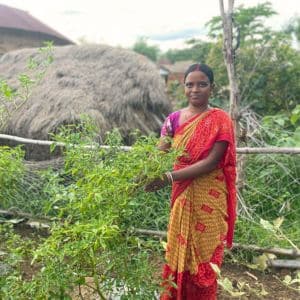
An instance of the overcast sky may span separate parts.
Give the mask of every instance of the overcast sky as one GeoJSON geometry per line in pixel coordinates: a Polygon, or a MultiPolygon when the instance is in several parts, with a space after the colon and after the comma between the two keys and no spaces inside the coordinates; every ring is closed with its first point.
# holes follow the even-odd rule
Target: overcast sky
{"type": "MultiPolygon", "coordinates": [[[[214,16],[219,15],[219,0],[213,0],[179,0],[93,0],[53,0],[49,1],[33,0],[0,0],[0,3],[25,10],[44,23],[76,42],[82,38],[89,42],[123,46],[128,47],[132,46],[138,37],[144,36],[149,38],[149,43],[158,45],[163,51],[170,48],[183,46],[183,41],[192,37],[199,37],[205,39],[205,31],[204,24],[214,16]]],[[[271,2],[278,15],[270,19],[269,25],[277,29],[287,23],[290,18],[300,14],[300,0],[272,0],[271,2]]],[[[234,5],[252,6],[266,1],[254,0],[236,0],[234,5]]]]}

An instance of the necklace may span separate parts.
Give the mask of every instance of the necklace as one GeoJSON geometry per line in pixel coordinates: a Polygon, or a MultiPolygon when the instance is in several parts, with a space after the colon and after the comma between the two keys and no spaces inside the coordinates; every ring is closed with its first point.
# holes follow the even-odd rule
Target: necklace
{"type": "Polygon", "coordinates": [[[203,113],[211,109],[208,105],[208,107],[206,109],[201,112],[197,112],[193,111],[192,112],[187,109],[183,110],[182,111],[180,118],[180,124],[181,124],[185,122],[195,116],[195,115],[203,113]]]}

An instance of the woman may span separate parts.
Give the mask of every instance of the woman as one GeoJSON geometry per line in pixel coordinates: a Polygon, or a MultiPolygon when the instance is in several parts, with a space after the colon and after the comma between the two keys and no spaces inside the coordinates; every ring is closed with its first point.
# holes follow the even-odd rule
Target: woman
{"type": "Polygon", "coordinates": [[[163,286],[164,290],[161,296],[162,300],[174,299],[201,300],[216,299],[217,287],[216,275],[210,264],[222,265],[224,246],[231,247],[232,243],[235,218],[236,193],[235,188],[236,169],[235,156],[235,146],[233,128],[230,117],[222,110],[209,107],[209,99],[213,86],[214,78],[212,70],[206,64],[194,64],[189,67],[184,76],[185,94],[188,100],[188,106],[181,110],[170,114],[166,119],[161,132],[160,149],[167,151],[171,147],[184,149],[184,153],[177,159],[172,172],[167,172],[164,176],[153,181],[145,187],[145,191],[155,191],[170,183],[172,184],[171,207],[167,238],[166,261],[163,271],[163,286]],[[168,140],[164,137],[171,137],[172,145],[168,140]]]}

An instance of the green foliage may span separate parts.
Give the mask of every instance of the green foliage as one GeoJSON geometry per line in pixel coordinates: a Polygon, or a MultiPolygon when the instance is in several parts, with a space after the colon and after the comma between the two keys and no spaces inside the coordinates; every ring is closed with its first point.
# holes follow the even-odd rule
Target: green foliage
{"type": "Polygon", "coordinates": [[[197,62],[205,62],[208,54],[211,49],[213,44],[209,42],[205,42],[201,40],[195,39],[191,39],[185,42],[187,43],[188,47],[189,48],[179,49],[171,49],[166,52],[163,56],[169,60],[173,63],[177,61],[191,60],[197,62]]]}
{"type": "Polygon", "coordinates": [[[166,197],[166,190],[153,195],[144,193],[143,186],[150,180],[159,176],[169,169],[178,153],[172,152],[165,154],[157,149],[157,139],[152,136],[146,137],[139,137],[130,152],[126,152],[121,149],[121,138],[118,132],[113,132],[109,134],[106,141],[110,148],[86,147],[94,135],[88,128],[93,128],[92,125],[77,124],[73,126],[63,128],[57,136],[57,141],[62,141],[69,145],[65,150],[65,171],[61,176],[66,176],[70,180],[67,185],[61,184],[61,189],[56,189],[55,196],[49,200],[48,211],[55,211],[64,221],[53,224],[50,235],[32,254],[32,263],[41,267],[30,281],[24,279],[4,282],[3,290],[7,290],[14,285],[14,296],[22,294],[23,299],[68,298],[75,286],[86,284],[86,278],[92,278],[95,290],[102,300],[110,292],[114,290],[122,294],[123,299],[152,299],[159,288],[157,280],[153,280],[153,270],[149,263],[153,250],[151,242],[144,241],[129,234],[133,227],[165,228],[168,211],[168,201],[161,199],[166,197]]]}
{"type": "MultiPolygon", "coordinates": [[[[245,167],[245,180],[244,187],[242,191],[243,207],[242,214],[237,224],[236,237],[242,243],[248,243],[257,244],[262,246],[279,245],[283,247],[290,247],[291,244],[300,245],[299,235],[300,237],[298,216],[300,212],[299,200],[300,194],[299,174],[300,168],[300,161],[297,155],[252,155],[247,157],[247,161],[245,167]],[[282,233],[273,234],[265,224],[275,224],[279,220],[284,220],[281,227],[282,233]]],[[[298,107],[296,107],[291,118],[285,115],[267,116],[263,119],[263,125],[260,131],[256,138],[264,141],[264,145],[283,146],[299,146],[299,127],[292,124],[291,120],[295,121],[298,113],[298,107]]]]}
{"type": "MultiPolygon", "coordinates": [[[[109,133],[105,142],[108,148],[101,148],[94,142],[96,135],[93,124],[86,120],[81,123],[63,127],[55,137],[56,141],[66,143],[64,153],[65,165],[62,171],[47,170],[41,173],[30,173],[29,178],[22,162],[24,154],[20,148],[11,149],[6,147],[0,149],[0,202],[2,208],[16,207],[29,212],[57,217],[52,225],[50,235],[38,245],[23,240],[6,228],[0,230],[4,242],[0,249],[5,252],[4,260],[11,272],[0,278],[0,299],[70,299],[76,286],[89,286],[92,279],[92,287],[102,300],[107,295],[122,294],[122,299],[152,299],[159,288],[151,260],[162,251],[159,244],[149,239],[134,237],[134,228],[165,230],[169,211],[169,188],[153,193],[145,193],[142,188],[147,182],[169,170],[178,153],[162,154],[156,147],[157,139],[152,136],[138,138],[130,152],[123,151],[121,135],[116,131],[109,133]],[[21,269],[23,261],[31,260],[36,272],[32,278],[25,277],[21,269]]],[[[268,4],[262,4],[257,10],[240,8],[236,21],[240,23],[243,45],[238,54],[237,63],[243,105],[251,104],[255,110],[264,114],[259,138],[272,146],[299,146],[300,137],[299,124],[300,117],[299,96],[299,53],[292,48],[290,39],[287,35],[266,30],[266,36],[259,27],[265,18],[274,13],[268,4]],[[263,40],[260,46],[257,42],[258,38],[263,40]]],[[[299,159],[282,155],[255,155],[248,158],[246,169],[246,182],[242,194],[243,204],[249,210],[241,212],[236,228],[236,240],[241,243],[255,243],[262,246],[290,246],[289,240],[299,246],[300,237],[298,217],[300,211],[299,202],[299,159]],[[284,220],[280,228],[282,234],[270,234],[270,225],[279,217],[284,220]]],[[[198,61],[205,61],[215,70],[216,86],[212,99],[213,105],[226,107],[228,96],[228,81],[223,60],[222,43],[219,38],[214,44],[195,40],[190,42],[191,46],[188,51],[170,51],[170,56],[175,60],[187,57],[187,53],[198,61]]],[[[19,79],[23,92],[14,90],[3,79],[0,83],[1,97],[1,116],[5,116],[7,105],[18,105],[28,98],[32,85],[39,81],[23,74],[19,79]]],[[[136,43],[136,51],[156,60],[158,49],[149,47],[144,38],[136,43]]],[[[182,87],[175,83],[169,87],[172,97],[179,99],[179,109],[185,104],[182,87]]],[[[40,64],[32,59],[29,64],[34,69],[40,64]]],[[[53,61],[50,55],[48,62],[53,61]]]]}
{"type": "Polygon", "coordinates": [[[262,125],[263,125],[262,129],[261,136],[267,144],[278,146],[299,147],[300,145],[300,131],[299,127],[300,121],[300,105],[297,105],[290,114],[288,113],[284,113],[273,115],[269,115],[265,116],[262,120],[262,125]]]}
{"type": "MultiPolygon", "coordinates": [[[[242,195],[245,202],[244,204],[249,210],[237,231],[238,239],[248,241],[253,239],[253,243],[264,244],[265,246],[276,243],[276,237],[272,237],[261,228],[260,219],[266,220],[270,222],[280,217],[284,217],[284,221],[282,227],[287,237],[295,242],[299,245],[299,225],[297,221],[300,210],[299,202],[300,192],[299,176],[300,166],[300,161],[296,155],[265,155],[248,156],[244,175],[246,180],[245,185],[242,191],[242,195]],[[246,233],[243,228],[248,228],[246,233]],[[252,220],[254,223],[251,228],[252,220]]],[[[256,137],[259,140],[264,141],[264,145],[299,147],[299,126],[297,126],[299,110],[297,105],[290,117],[283,115],[267,116],[263,118],[261,130],[256,137]],[[296,123],[292,124],[291,120],[296,123]]],[[[284,246],[288,246],[287,239],[279,239],[278,242],[284,246]]]]}
{"type": "Polygon", "coordinates": [[[31,71],[31,75],[24,73],[18,75],[19,88],[17,90],[13,87],[9,85],[5,79],[0,77],[0,129],[5,127],[7,119],[10,117],[13,112],[18,110],[29,98],[34,85],[38,84],[43,77],[48,67],[53,61],[53,56],[52,52],[53,48],[53,42],[44,42],[44,47],[40,48],[37,57],[30,57],[27,63],[27,67],[28,71],[31,71]]]}
{"type": "MultiPolygon", "coordinates": [[[[265,19],[274,15],[278,13],[273,10],[270,2],[264,2],[252,7],[247,7],[239,6],[234,10],[233,21],[234,27],[239,30],[239,36],[241,44],[242,45],[248,40],[250,39],[252,44],[257,43],[270,38],[270,31],[265,25],[265,19]]],[[[222,21],[220,16],[212,18],[206,25],[208,27],[209,33],[208,31],[209,36],[213,38],[220,37],[222,33],[222,21]]]]}
{"type": "Polygon", "coordinates": [[[1,205],[5,206],[5,205],[10,197],[11,190],[17,189],[18,181],[24,176],[24,168],[22,160],[24,156],[24,152],[19,146],[13,149],[7,146],[1,146],[0,149],[0,197],[1,205]]]}
{"type": "Polygon", "coordinates": [[[138,53],[143,55],[147,57],[151,60],[155,62],[157,59],[159,53],[159,49],[157,46],[153,46],[149,45],[148,46],[147,39],[148,38],[142,37],[138,39],[133,46],[133,50],[138,53]]]}
{"type": "Polygon", "coordinates": [[[290,35],[295,37],[298,43],[300,43],[300,17],[298,16],[290,20],[289,24],[286,26],[285,31],[286,33],[290,34],[290,35]]]}
{"type": "Polygon", "coordinates": [[[171,99],[171,101],[173,104],[173,106],[174,110],[178,110],[182,108],[187,106],[187,100],[184,92],[184,88],[182,84],[179,81],[175,80],[168,83],[168,94],[171,99]]]}
{"type": "Polygon", "coordinates": [[[241,49],[237,61],[237,70],[240,80],[241,95],[244,105],[249,105],[257,112],[262,115],[271,114],[276,114],[283,111],[291,111],[299,101],[300,93],[300,89],[297,78],[299,78],[300,66],[299,60],[300,56],[299,52],[292,48],[290,40],[285,35],[279,34],[273,34],[273,40],[265,42],[263,46],[251,47],[241,49]],[[254,66],[252,62],[256,62],[254,66]]]}
{"type": "Polygon", "coordinates": [[[19,235],[15,233],[11,225],[4,224],[0,224],[0,231],[1,241],[0,250],[1,254],[0,265],[0,299],[26,299],[26,296],[23,295],[23,290],[18,288],[24,284],[22,276],[23,270],[25,264],[29,264],[30,258],[32,254],[32,250],[36,247],[36,243],[33,239],[27,238],[23,238],[19,235]]]}
{"type": "MultiPolygon", "coordinates": [[[[234,27],[239,29],[239,34],[235,32],[236,41],[233,43],[239,45],[236,53],[235,62],[238,84],[240,92],[242,107],[249,107],[261,115],[274,115],[278,113],[286,113],[291,114],[291,112],[299,102],[300,94],[300,86],[298,81],[300,69],[300,53],[294,48],[290,34],[296,32],[296,22],[289,30],[273,31],[266,27],[265,21],[276,13],[272,8],[270,3],[266,2],[255,6],[247,8],[240,6],[235,9],[234,16],[234,27]]],[[[229,96],[227,71],[224,63],[221,25],[221,19],[219,16],[214,18],[206,24],[210,35],[215,41],[210,43],[193,40],[191,42],[192,47],[178,50],[171,50],[166,53],[171,62],[185,59],[204,62],[211,66],[214,71],[215,77],[215,88],[211,100],[213,105],[227,109],[229,96]]]]}
{"type": "Polygon", "coordinates": [[[50,170],[40,172],[36,171],[31,171],[26,168],[24,164],[24,156],[25,154],[21,147],[11,148],[7,146],[2,146],[0,149],[0,202],[2,209],[21,210],[24,212],[31,213],[38,215],[51,215],[55,216],[56,212],[50,204],[50,198],[53,201],[58,201],[59,196],[63,197],[63,193],[64,187],[62,183],[62,178],[56,173],[50,170]],[[59,189],[61,193],[57,193],[59,189]]]}
{"type": "MultiPolygon", "coordinates": [[[[297,78],[299,78],[300,66],[299,64],[300,56],[299,52],[292,48],[290,39],[285,35],[278,33],[273,33],[273,39],[256,46],[250,44],[239,49],[236,59],[236,68],[238,76],[238,84],[240,89],[241,101],[241,107],[250,106],[253,110],[262,115],[272,114],[276,114],[284,111],[291,112],[299,102],[300,90],[297,78]]],[[[221,99],[222,107],[226,108],[229,96],[227,73],[223,58],[222,47],[222,41],[218,40],[205,61],[214,69],[216,86],[214,93],[216,98],[221,99]]]]}
{"type": "MultiPolygon", "coordinates": [[[[5,252],[4,262],[13,272],[7,273],[0,281],[1,292],[0,296],[5,299],[70,299],[77,287],[91,286],[102,300],[109,295],[122,295],[123,299],[153,299],[159,289],[158,269],[151,267],[153,259],[162,254],[162,247],[151,239],[139,238],[134,233],[134,228],[165,230],[169,212],[169,188],[153,193],[146,193],[142,190],[145,183],[170,169],[173,162],[178,153],[161,153],[156,147],[157,139],[152,136],[146,137],[138,137],[130,152],[123,151],[119,132],[111,132],[106,139],[107,148],[100,148],[95,145],[88,147],[95,136],[94,125],[86,122],[64,127],[56,136],[57,141],[66,143],[64,170],[57,173],[49,170],[43,173],[42,189],[48,196],[47,201],[40,203],[42,212],[58,217],[51,227],[50,235],[38,244],[21,243],[22,239],[12,234],[0,232],[1,238],[6,236],[0,250],[5,252]],[[31,279],[22,275],[22,265],[24,261],[31,261],[35,271],[31,279]],[[16,257],[16,265],[12,264],[12,257],[16,257]],[[20,245],[13,249],[10,245],[20,245]]],[[[289,246],[291,242],[299,245],[299,227],[297,219],[300,210],[297,200],[299,189],[297,159],[285,156],[267,156],[258,155],[250,158],[247,163],[247,184],[243,192],[243,199],[250,211],[250,216],[243,214],[239,217],[236,228],[236,240],[241,243],[255,243],[262,246],[289,246]],[[268,225],[279,224],[276,219],[281,216],[280,231],[275,231],[268,225]],[[278,163],[285,169],[278,168],[278,163]]],[[[19,165],[15,166],[12,173],[24,168],[21,163],[22,155],[19,156],[19,165]]],[[[7,149],[4,161],[15,161],[7,149]]],[[[10,151],[21,151],[14,149],[10,151]]]]}

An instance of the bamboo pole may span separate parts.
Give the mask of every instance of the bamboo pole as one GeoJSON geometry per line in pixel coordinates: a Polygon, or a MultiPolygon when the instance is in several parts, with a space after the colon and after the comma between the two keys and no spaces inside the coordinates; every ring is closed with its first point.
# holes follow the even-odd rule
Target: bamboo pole
{"type": "MultiPolygon", "coordinates": [[[[242,148],[237,148],[237,153],[242,154],[296,154],[300,154],[300,147],[244,147],[242,148]]],[[[4,134],[0,134],[0,139],[4,139],[14,141],[23,144],[43,145],[48,146],[55,144],[62,147],[67,145],[64,143],[52,141],[38,140],[30,139],[14,136],[4,134]]],[[[111,147],[106,145],[100,145],[85,145],[84,148],[93,149],[97,147],[102,148],[108,149],[111,147]]],[[[122,146],[119,148],[125,151],[128,151],[132,148],[129,146],[122,146]]]]}

